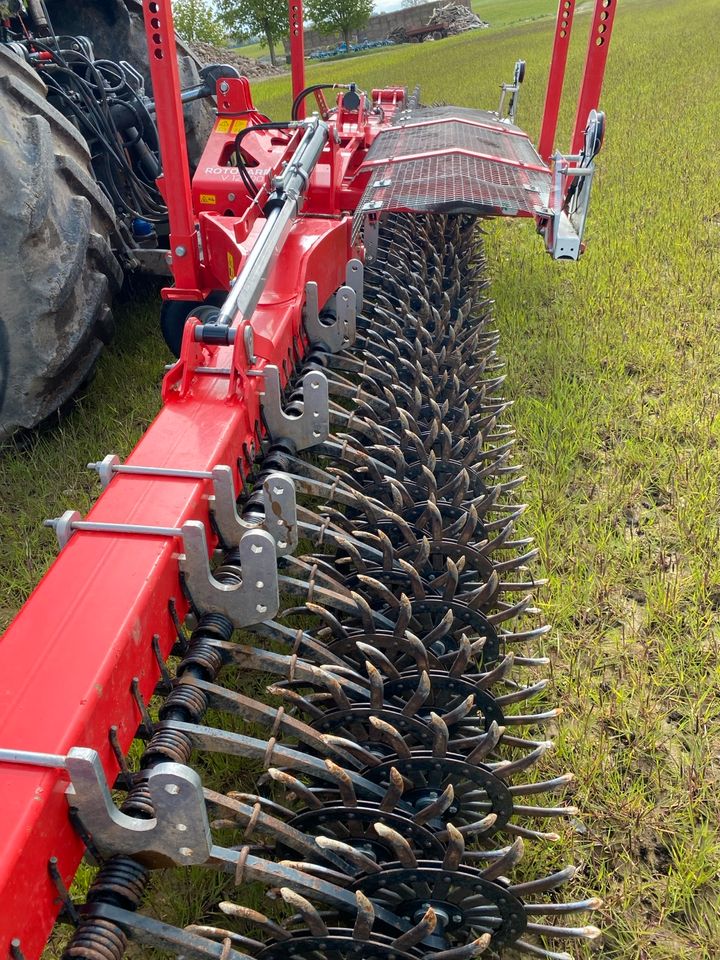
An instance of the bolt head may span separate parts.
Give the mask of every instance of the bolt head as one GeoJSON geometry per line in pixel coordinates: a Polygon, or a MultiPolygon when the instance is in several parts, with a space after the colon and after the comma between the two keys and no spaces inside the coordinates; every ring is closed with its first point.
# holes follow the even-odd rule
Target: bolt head
{"type": "Polygon", "coordinates": [[[187,252],[185,246],[179,245],[175,248],[174,252],[176,256],[181,257],[185,256],[187,252]]]}

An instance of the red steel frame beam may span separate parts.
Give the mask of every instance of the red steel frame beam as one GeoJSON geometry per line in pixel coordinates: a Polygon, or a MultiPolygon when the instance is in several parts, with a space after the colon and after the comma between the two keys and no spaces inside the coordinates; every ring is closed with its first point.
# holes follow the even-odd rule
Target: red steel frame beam
{"type": "MultiPolygon", "coordinates": [[[[169,602],[172,598],[181,621],[189,608],[182,591],[177,558],[183,547],[174,537],[80,532],[73,536],[0,640],[0,743],[1,747],[64,755],[75,745],[97,750],[111,785],[120,770],[108,734],[115,726],[120,747],[126,754],[142,718],[130,688],[136,676],[143,699],[148,702],[161,675],[153,650],[155,636],[164,660],[177,639],[169,602]]],[[[65,772],[3,763],[0,767],[0,960],[13,956],[9,946],[16,938],[26,959],[35,960],[44,947],[61,904],[47,867],[53,856],[66,885],[71,882],[85,849],[68,817],[65,772]]],[[[185,399],[171,396],[126,462],[130,464],[208,471],[220,463],[233,466],[238,490],[237,462],[255,443],[263,378],[244,377],[241,396],[229,400],[227,376],[195,376],[185,399]]],[[[257,344],[269,344],[255,369],[271,362],[280,368],[300,338],[305,281],[319,282],[321,303],[343,282],[345,265],[351,254],[351,220],[309,218],[297,221],[283,247],[283,260],[269,276],[266,304],[260,303],[252,320],[257,344]]],[[[211,547],[215,542],[208,523],[209,481],[122,475],[116,476],[87,516],[91,521],[178,527],[191,518],[205,522],[211,547]]],[[[224,369],[232,363],[233,347],[220,348],[205,363],[224,369]]]]}
{"type": "MultiPolygon", "coordinates": [[[[304,19],[302,0],[289,0],[290,46],[292,85],[293,101],[305,87],[304,19]]],[[[299,105],[298,114],[299,119],[305,119],[305,107],[304,102],[299,105]]]]}
{"type": "Polygon", "coordinates": [[[541,131],[538,143],[538,152],[545,162],[549,163],[554,147],[559,113],[563,90],[567,60],[573,21],[576,4],[576,0],[559,0],[553,48],[548,78],[541,131]]]}
{"type": "Polygon", "coordinates": [[[571,144],[571,153],[576,154],[580,152],[584,141],[584,132],[590,111],[598,108],[602,88],[617,4],[617,0],[596,0],[584,72],[571,144]]]}

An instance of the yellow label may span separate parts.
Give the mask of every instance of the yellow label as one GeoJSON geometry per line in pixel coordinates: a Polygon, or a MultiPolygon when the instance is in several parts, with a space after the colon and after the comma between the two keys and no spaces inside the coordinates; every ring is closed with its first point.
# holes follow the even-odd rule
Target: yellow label
{"type": "Polygon", "coordinates": [[[232,123],[230,131],[231,133],[236,134],[247,127],[249,121],[240,119],[235,119],[232,123]]]}
{"type": "Polygon", "coordinates": [[[200,193],[200,203],[205,204],[214,205],[216,202],[216,195],[212,194],[204,194],[200,193]]]}
{"type": "Polygon", "coordinates": [[[236,274],[233,254],[231,252],[227,252],[227,263],[229,279],[234,279],[236,274]]]}
{"type": "Polygon", "coordinates": [[[230,131],[232,120],[225,118],[221,118],[217,120],[215,127],[215,132],[220,133],[227,133],[230,131]]]}

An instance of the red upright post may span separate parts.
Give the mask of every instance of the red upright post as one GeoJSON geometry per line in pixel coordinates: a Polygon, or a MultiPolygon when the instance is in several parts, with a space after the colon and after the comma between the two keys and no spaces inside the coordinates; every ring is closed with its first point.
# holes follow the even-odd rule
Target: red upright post
{"type": "Polygon", "coordinates": [[[168,210],[170,229],[170,247],[176,288],[192,291],[200,289],[200,267],[198,243],[193,212],[186,137],[185,133],[173,19],[170,0],[142,0],[150,70],[152,80],[163,172],[160,184],[168,210]]]}
{"type": "MultiPolygon", "coordinates": [[[[289,0],[290,46],[292,85],[293,100],[297,97],[305,87],[304,52],[304,24],[302,0],[289,0]]],[[[301,103],[298,112],[298,117],[302,120],[305,116],[304,103],[301,103]]]]}
{"type": "Polygon", "coordinates": [[[571,146],[571,153],[576,154],[582,149],[584,133],[590,111],[598,108],[616,9],[617,0],[596,0],[582,85],[580,93],[571,146]]]}
{"type": "Polygon", "coordinates": [[[576,0],[559,0],[553,49],[548,79],[541,132],[538,144],[538,152],[545,162],[549,162],[553,151],[564,82],[567,59],[576,0]]]}

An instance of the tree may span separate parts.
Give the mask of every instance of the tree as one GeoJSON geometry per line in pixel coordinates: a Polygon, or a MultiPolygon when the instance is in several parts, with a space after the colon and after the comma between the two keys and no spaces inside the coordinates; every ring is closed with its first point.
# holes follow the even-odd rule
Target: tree
{"type": "Polygon", "coordinates": [[[350,32],[361,28],[366,25],[373,11],[373,0],[307,0],[306,9],[308,16],[320,32],[327,34],[340,32],[349,50],[350,44],[350,32]]]}
{"type": "Polygon", "coordinates": [[[225,41],[225,30],[209,0],[176,0],[173,4],[173,16],[175,28],[180,37],[188,42],[198,41],[218,45],[223,45],[225,41]]]}
{"type": "Polygon", "coordinates": [[[272,65],[276,66],[275,45],[289,34],[288,5],[287,0],[218,0],[219,14],[230,32],[251,36],[261,35],[269,50],[272,65]]]}

